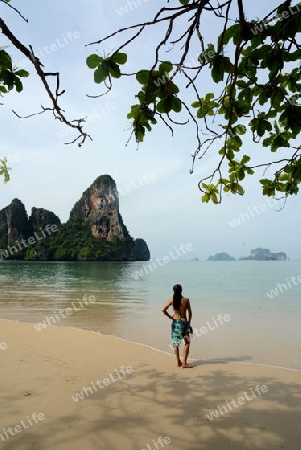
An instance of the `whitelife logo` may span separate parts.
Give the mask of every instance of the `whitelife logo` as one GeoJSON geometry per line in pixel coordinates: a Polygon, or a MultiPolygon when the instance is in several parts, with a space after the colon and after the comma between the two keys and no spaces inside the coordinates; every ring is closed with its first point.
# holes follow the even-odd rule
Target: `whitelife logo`
{"type": "Polygon", "coordinates": [[[298,275],[298,277],[294,277],[292,276],[289,281],[287,277],[286,279],[286,283],[281,283],[283,284],[278,283],[276,287],[268,292],[266,292],[266,294],[270,300],[271,299],[275,297],[273,296],[277,296],[281,293],[283,293],[283,292],[293,288],[293,287],[299,285],[297,284],[301,283],[301,275],[298,275]],[[294,285],[294,286],[291,285],[291,281],[294,285]],[[297,280],[298,278],[298,282],[297,280]]]}
{"type": "Polygon", "coordinates": [[[142,186],[149,183],[149,181],[153,181],[155,179],[155,175],[154,173],[150,173],[148,174],[144,173],[141,177],[139,176],[136,177],[136,180],[131,180],[131,184],[126,185],[124,188],[119,188],[119,193],[123,196],[133,191],[133,189],[137,189],[142,186]]]}
{"type": "Polygon", "coordinates": [[[49,236],[53,233],[58,231],[58,229],[57,225],[51,225],[47,224],[44,229],[40,229],[41,236],[39,236],[38,232],[34,232],[34,236],[29,237],[27,240],[23,239],[19,242],[12,246],[8,246],[7,249],[8,250],[0,251],[0,260],[3,260],[3,258],[8,258],[9,256],[19,252],[20,251],[30,246],[28,245],[33,245],[38,241],[40,241],[49,236]],[[47,236],[45,232],[49,233],[48,234],[47,236]]]}
{"type": "MultiPolygon", "coordinates": [[[[232,408],[230,404],[236,408],[240,406],[241,405],[245,404],[246,400],[249,401],[253,400],[257,396],[251,387],[250,390],[252,395],[250,398],[247,393],[248,392],[244,392],[244,398],[243,396],[239,397],[236,401],[233,398],[230,402],[226,401],[226,405],[218,406],[216,410],[211,412],[210,415],[205,414],[207,418],[211,421],[219,417],[220,413],[222,415],[225,413],[231,412],[232,408]]],[[[265,385],[259,386],[261,385],[258,385],[254,388],[258,395],[259,396],[261,396],[261,393],[265,393],[268,391],[268,387],[265,385]]]]}
{"type": "Polygon", "coordinates": [[[72,399],[76,402],[85,398],[85,396],[87,397],[91,394],[93,394],[99,390],[97,389],[103,389],[104,387],[116,382],[124,377],[128,374],[132,373],[134,371],[132,367],[133,366],[122,366],[119,370],[115,369],[115,374],[109,373],[108,378],[104,378],[102,381],[98,380],[94,383],[95,382],[91,382],[92,387],[83,387],[82,391],[71,396],[72,399]],[[116,377],[118,378],[114,378],[114,374],[116,377]],[[96,387],[97,384],[98,388],[96,387]]]}
{"type": "MultiPolygon", "coordinates": [[[[141,1],[142,0],[128,0],[127,3],[120,7],[119,9],[115,10],[118,15],[121,16],[122,16],[132,10],[137,8],[143,4],[141,1]]],[[[150,0],[143,0],[144,3],[146,3],[150,0]]]]}
{"type": "Polygon", "coordinates": [[[20,425],[18,424],[12,427],[9,427],[6,429],[3,428],[3,435],[1,431],[0,435],[0,438],[4,441],[8,439],[12,436],[14,436],[18,433],[33,426],[39,422],[45,419],[45,415],[42,413],[38,413],[34,412],[31,417],[30,419],[28,415],[26,418],[28,420],[21,420],[20,425]]]}
{"type": "MultiPolygon", "coordinates": [[[[110,113],[116,110],[118,107],[117,103],[113,102],[105,102],[107,103],[103,106],[101,105],[97,110],[93,109],[92,113],[87,115],[87,117],[82,121],[85,122],[93,122],[98,119],[101,119],[110,113]]],[[[61,131],[56,132],[56,135],[61,139],[67,137],[72,131],[69,126],[69,128],[62,128],[61,131]]]]}
{"type": "Polygon", "coordinates": [[[6,342],[2,342],[1,344],[0,342],[0,350],[4,351],[5,350],[8,348],[8,344],[7,346],[6,342]]]}
{"type": "Polygon", "coordinates": [[[186,254],[186,251],[190,251],[194,249],[193,248],[192,244],[188,243],[189,244],[183,244],[183,243],[179,246],[179,250],[176,246],[175,248],[174,246],[176,255],[172,252],[174,251],[169,251],[169,255],[166,255],[161,258],[157,258],[155,263],[154,261],[149,264],[143,264],[142,269],[136,271],[132,273],[132,277],[136,280],[140,279],[138,278],[144,276],[144,274],[148,274],[150,270],[150,272],[152,272],[158,268],[157,264],[160,266],[164,266],[164,265],[169,263],[171,260],[175,260],[182,256],[182,255],[186,254]]]}
{"type": "Polygon", "coordinates": [[[152,447],[148,444],[146,449],[141,449],[144,450],[159,450],[159,449],[164,447],[164,445],[167,445],[171,443],[171,441],[170,437],[166,436],[163,438],[161,435],[156,441],[153,439],[154,448],[150,448],[152,447]],[[159,447],[159,445],[156,444],[160,444],[161,447],[159,447]]]}
{"type": "Polygon", "coordinates": [[[278,207],[279,205],[278,201],[274,199],[274,203],[270,202],[269,198],[266,202],[258,206],[254,206],[253,208],[248,208],[248,213],[240,213],[239,217],[236,218],[231,221],[228,222],[232,228],[239,226],[243,223],[250,220],[255,217],[254,212],[258,215],[268,210],[268,208],[273,208],[277,205],[278,207]]]}
{"type": "Polygon", "coordinates": [[[61,319],[73,314],[73,312],[79,311],[83,309],[85,309],[85,305],[88,306],[90,304],[95,302],[96,301],[95,296],[91,295],[87,300],[88,295],[84,295],[83,300],[78,302],[78,306],[81,308],[77,308],[73,301],[72,303],[72,307],[73,308],[69,307],[63,310],[61,308],[56,314],[56,311],[53,315],[49,316],[46,316],[44,321],[39,323],[33,326],[38,331],[40,331],[50,325],[53,324],[53,325],[60,321],[61,319]],[[85,304],[84,306],[83,303],[85,304]]]}
{"type": "MultiPolygon", "coordinates": [[[[226,314],[222,315],[223,314],[219,314],[216,319],[212,316],[212,320],[215,326],[211,326],[210,322],[208,320],[206,323],[207,326],[203,326],[198,329],[193,329],[193,336],[194,337],[190,338],[190,341],[195,339],[195,334],[197,337],[201,337],[203,335],[207,334],[208,331],[211,331],[216,329],[220,327],[219,326],[224,324],[225,323],[230,321],[231,319],[230,315],[226,314]]],[[[172,350],[174,349],[171,343],[169,346],[172,350]]]]}
{"type": "Polygon", "coordinates": [[[271,25],[272,22],[278,20],[282,21],[283,19],[287,19],[291,16],[298,14],[300,10],[299,6],[295,5],[294,7],[290,6],[288,10],[284,11],[279,14],[277,13],[275,16],[270,19],[265,20],[260,22],[252,29],[251,30],[254,35],[258,35],[257,34],[262,32],[264,28],[266,28],[271,25]],[[295,10],[292,8],[296,8],[295,10]]]}
{"type": "MultiPolygon", "coordinates": [[[[48,45],[44,45],[41,49],[39,46],[36,52],[35,50],[35,56],[41,60],[42,60],[46,57],[45,56],[57,51],[59,49],[65,47],[74,41],[80,38],[80,33],[77,31],[74,32],[70,31],[65,35],[61,35],[61,37],[56,39],[54,44],[54,42],[48,45]]],[[[23,60],[17,62],[17,67],[20,67],[25,68],[26,66],[31,64],[31,62],[28,58],[24,58],[23,60]]]]}

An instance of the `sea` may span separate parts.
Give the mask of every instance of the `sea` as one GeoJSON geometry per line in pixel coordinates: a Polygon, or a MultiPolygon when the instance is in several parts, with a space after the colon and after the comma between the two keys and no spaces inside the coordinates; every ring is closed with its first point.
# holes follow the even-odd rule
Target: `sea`
{"type": "MultiPolygon", "coordinates": [[[[46,326],[73,327],[120,338],[172,354],[170,334],[171,321],[162,314],[162,308],[172,296],[173,284],[182,284],[184,296],[190,299],[193,316],[191,322],[194,332],[190,348],[190,358],[201,364],[220,362],[265,365],[301,371],[301,263],[296,261],[240,261],[222,262],[192,261],[186,262],[176,260],[160,266],[152,262],[44,262],[6,261],[0,263],[0,319],[31,323],[40,339],[46,326]]],[[[0,332],[0,342],[5,339],[0,332]]]]}

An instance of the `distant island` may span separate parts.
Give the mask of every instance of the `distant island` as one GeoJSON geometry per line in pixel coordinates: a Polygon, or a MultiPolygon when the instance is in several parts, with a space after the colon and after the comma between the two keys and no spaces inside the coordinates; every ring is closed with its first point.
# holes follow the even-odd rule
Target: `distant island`
{"type": "Polygon", "coordinates": [[[286,254],[286,253],[283,252],[273,253],[268,249],[258,248],[255,249],[250,251],[250,255],[246,257],[240,257],[239,260],[247,260],[266,261],[285,261],[289,259],[286,254]]]}
{"type": "Polygon", "coordinates": [[[235,258],[230,256],[229,254],[225,252],[220,252],[222,253],[218,253],[213,256],[211,256],[206,260],[209,261],[236,261],[236,259],[235,258]]]}
{"type": "Polygon", "coordinates": [[[16,198],[6,207],[0,211],[0,260],[53,261],[149,261],[150,253],[146,242],[142,238],[133,239],[130,235],[119,212],[119,196],[115,182],[110,175],[101,175],[96,179],[75,204],[71,211],[69,220],[63,225],[60,220],[54,213],[43,208],[33,208],[29,218],[22,202],[16,198]]]}
{"type": "MultiPolygon", "coordinates": [[[[257,248],[251,250],[249,256],[241,257],[238,259],[241,261],[247,260],[262,261],[284,261],[289,260],[286,253],[282,252],[272,253],[269,249],[257,248]]],[[[209,257],[206,261],[236,261],[236,259],[225,252],[221,252],[209,257]]]]}

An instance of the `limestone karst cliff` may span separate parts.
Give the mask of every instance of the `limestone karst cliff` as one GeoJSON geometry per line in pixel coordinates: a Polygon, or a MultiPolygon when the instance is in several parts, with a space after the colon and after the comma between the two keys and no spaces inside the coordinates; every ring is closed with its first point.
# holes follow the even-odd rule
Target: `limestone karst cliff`
{"type": "Polygon", "coordinates": [[[16,241],[19,241],[27,237],[29,230],[28,217],[24,205],[21,201],[17,199],[13,199],[10,205],[3,210],[6,221],[5,219],[4,223],[4,227],[7,231],[7,241],[8,245],[12,244],[16,241]]]}
{"type": "Polygon", "coordinates": [[[288,260],[288,258],[285,252],[281,252],[273,253],[268,249],[258,248],[254,249],[252,249],[249,256],[245,257],[241,257],[238,259],[243,260],[249,260],[268,261],[283,261],[288,260]]]}
{"type": "Polygon", "coordinates": [[[22,202],[18,199],[14,199],[11,204],[0,211],[0,260],[12,259],[39,260],[83,260],[88,261],[99,260],[128,261],[146,261],[150,259],[150,253],[146,242],[142,238],[133,239],[124,224],[119,209],[119,197],[115,182],[110,175],[102,175],[96,179],[75,204],[70,213],[70,218],[65,224],[61,224],[60,219],[52,212],[42,208],[33,208],[29,218],[22,202]]]}
{"type": "Polygon", "coordinates": [[[109,241],[111,240],[113,236],[121,239],[128,236],[128,233],[123,223],[122,218],[119,212],[119,198],[115,182],[110,175],[100,175],[82,195],[81,199],[76,203],[70,213],[70,218],[76,218],[85,221],[89,221],[89,225],[92,235],[97,238],[102,237],[109,241]]]}

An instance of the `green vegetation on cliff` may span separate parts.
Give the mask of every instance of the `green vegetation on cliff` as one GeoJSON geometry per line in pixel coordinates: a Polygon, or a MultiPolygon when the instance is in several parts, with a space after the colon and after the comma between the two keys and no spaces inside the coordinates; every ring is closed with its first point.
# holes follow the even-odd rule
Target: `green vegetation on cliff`
{"type": "MultiPolygon", "coordinates": [[[[96,260],[100,261],[109,260],[148,260],[150,256],[146,243],[141,239],[135,240],[128,235],[123,239],[113,236],[109,242],[104,238],[97,238],[92,235],[89,225],[89,221],[85,221],[75,218],[71,218],[68,222],[62,225],[58,224],[57,232],[47,235],[43,238],[42,234],[45,226],[42,221],[35,221],[35,229],[31,228],[31,232],[21,237],[27,246],[19,244],[19,249],[16,243],[7,244],[7,227],[3,227],[4,232],[0,233],[0,250],[2,259],[8,259],[34,261],[45,260],[61,260],[65,261],[78,260],[96,260]],[[36,241],[34,245],[28,245],[28,240],[30,237],[36,241]]],[[[47,211],[46,217],[53,213],[47,211]]]]}
{"type": "Polygon", "coordinates": [[[82,221],[76,218],[72,218],[66,223],[61,226],[56,236],[51,239],[48,239],[42,244],[49,253],[49,259],[60,260],[127,260],[134,247],[134,241],[131,237],[127,237],[122,240],[114,236],[109,242],[104,238],[97,238],[92,235],[88,221],[82,221]]]}
{"type": "Polygon", "coordinates": [[[7,259],[15,259],[31,261],[58,260],[69,261],[73,260],[96,261],[110,260],[117,261],[146,261],[150,259],[150,253],[146,242],[142,239],[133,239],[124,224],[119,209],[119,197],[115,182],[110,175],[102,175],[96,179],[75,204],[70,213],[70,218],[65,224],[61,224],[59,217],[52,212],[42,208],[32,208],[32,212],[29,218],[23,204],[19,199],[15,199],[5,208],[0,211],[0,260],[7,259]]]}

